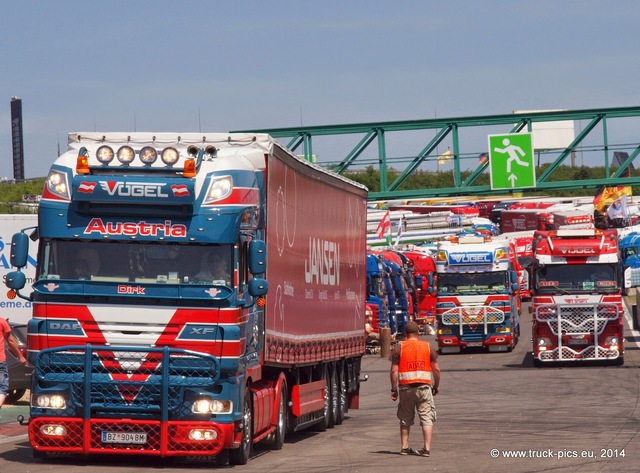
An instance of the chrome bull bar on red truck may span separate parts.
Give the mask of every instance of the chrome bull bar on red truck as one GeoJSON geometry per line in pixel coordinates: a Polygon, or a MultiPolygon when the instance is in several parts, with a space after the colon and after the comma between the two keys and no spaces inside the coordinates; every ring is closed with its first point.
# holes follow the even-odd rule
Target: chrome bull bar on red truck
{"type": "Polygon", "coordinates": [[[621,341],[618,334],[618,327],[621,322],[621,312],[617,303],[600,303],[591,304],[543,304],[534,308],[534,319],[537,323],[534,329],[534,339],[539,341],[535,349],[534,357],[541,362],[556,362],[582,360],[615,360],[621,357],[621,341]]]}

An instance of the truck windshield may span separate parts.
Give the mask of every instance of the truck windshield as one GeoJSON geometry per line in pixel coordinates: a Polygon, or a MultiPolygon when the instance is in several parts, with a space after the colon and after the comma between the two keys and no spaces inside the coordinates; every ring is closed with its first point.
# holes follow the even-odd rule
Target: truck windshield
{"type": "Polygon", "coordinates": [[[534,272],[535,276],[535,284],[538,291],[542,293],[569,293],[577,291],[596,292],[600,293],[617,291],[619,287],[617,276],[616,266],[612,264],[587,264],[571,265],[563,264],[561,265],[546,265],[538,267],[534,272]]]}
{"type": "Polygon", "coordinates": [[[382,298],[386,295],[386,291],[382,277],[378,276],[374,276],[370,279],[372,279],[372,292],[374,295],[382,298]]]}
{"type": "Polygon", "coordinates": [[[173,284],[204,284],[233,286],[232,258],[233,250],[232,245],[195,245],[143,242],[105,242],[69,240],[48,240],[41,244],[38,265],[38,279],[60,279],[71,280],[127,282],[173,284]]]}
{"type": "Polygon", "coordinates": [[[438,292],[452,294],[458,293],[481,292],[497,292],[506,290],[508,286],[507,282],[508,280],[506,271],[501,271],[497,272],[469,273],[438,273],[438,292]]]}

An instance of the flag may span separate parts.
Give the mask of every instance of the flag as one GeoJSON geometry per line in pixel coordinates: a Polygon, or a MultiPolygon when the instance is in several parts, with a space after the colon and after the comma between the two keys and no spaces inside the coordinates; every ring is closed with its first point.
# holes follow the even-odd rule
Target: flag
{"type": "Polygon", "coordinates": [[[376,231],[380,239],[385,239],[385,235],[389,245],[391,242],[391,233],[390,235],[391,225],[390,212],[388,209],[379,223],[376,231]]]}
{"type": "Polygon", "coordinates": [[[394,246],[397,247],[399,244],[403,233],[404,227],[406,224],[406,220],[404,216],[404,215],[399,219],[398,224],[398,228],[394,246]]]}
{"type": "Polygon", "coordinates": [[[438,156],[437,161],[439,165],[442,165],[446,163],[450,160],[452,159],[453,155],[452,151],[449,149],[442,154],[443,155],[438,156]]]}
{"type": "Polygon", "coordinates": [[[604,213],[606,207],[623,196],[632,196],[632,190],[630,186],[618,186],[616,187],[604,187],[598,192],[594,198],[594,206],[595,210],[601,213],[604,213]]]}
{"type": "Polygon", "coordinates": [[[620,199],[615,200],[609,207],[607,211],[608,218],[612,220],[617,219],[627,219],[628,215],[627,195],[623,195],[620,199]]]}

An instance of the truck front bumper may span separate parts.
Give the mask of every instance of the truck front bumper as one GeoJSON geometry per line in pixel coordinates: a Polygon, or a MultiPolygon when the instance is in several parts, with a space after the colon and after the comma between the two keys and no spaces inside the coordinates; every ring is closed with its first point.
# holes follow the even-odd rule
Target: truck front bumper
{"type": "Polygon", "coordinates": [[[194,455],[215,456],[224,448],[236,446],[234,424],[221,424],[210,422],[178,421],[163,422],[152,420],[112,419],[92,419],[85,421],[79,418],[53,417],[30,418],[29,427],[29,440],[35,451],[44,453],[93,454],[121,454],[148,455],[164,457],[194,455]]]}

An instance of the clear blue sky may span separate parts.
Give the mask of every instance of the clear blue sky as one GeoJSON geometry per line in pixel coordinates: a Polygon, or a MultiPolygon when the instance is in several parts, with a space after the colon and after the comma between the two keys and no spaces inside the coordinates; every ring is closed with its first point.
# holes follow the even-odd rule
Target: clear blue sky
{"type": "Polygon", "coordinates": [[[502,114],[515,110],[603,108],[640,105],[640,2],[633,0],[430,1],[426,0],[220,1],[68,1],[0,0],[0,177],[12,177],[10,98],[17,95],[23,100],[25,165],[26,177],[44,176],[57,154],[58,143],[64,152],[69,131],[209,131],[314,125],[502,114]]]}

